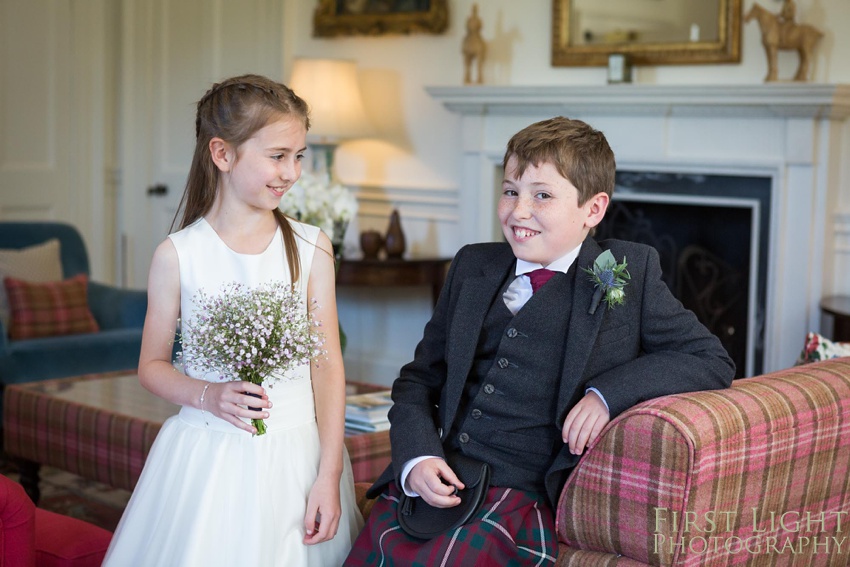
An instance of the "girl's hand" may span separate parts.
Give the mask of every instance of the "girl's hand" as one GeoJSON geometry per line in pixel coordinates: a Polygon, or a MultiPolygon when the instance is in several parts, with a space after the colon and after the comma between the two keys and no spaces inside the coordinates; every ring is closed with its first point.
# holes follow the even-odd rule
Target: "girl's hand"
{"type": "Polygon", "coordinates": [[[269,417],[269,412],[264,410],[272,407],[270,400],[261,386],[246,381],[230,381],[218,383],[210,383],[204,395],[204,400],[202,410],[210,413],[252,434],[257,434],[257,429],[239,418],[258,419],[265,419],[269,417]],[[260,398],[247,395],[247,393],[258,394],[260,398]],[[247,409],[248,407],[261,408],[256,411],[247,409]]]}
{"type": "Polygon", "coordinates": [[[334,479],[321,476],[316,480],[309,493],[304,523],[306,534],[303,541],[305,545],[314,545],[331,539],[336,535],[340,519],[341,513],[339,486],[339,478],[334,479]]]}

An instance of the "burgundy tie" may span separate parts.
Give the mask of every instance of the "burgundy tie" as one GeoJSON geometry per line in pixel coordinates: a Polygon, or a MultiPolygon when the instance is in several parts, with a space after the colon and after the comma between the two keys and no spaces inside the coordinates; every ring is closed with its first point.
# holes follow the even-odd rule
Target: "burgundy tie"
{"type": "Polygon", "coordinates": [[[525,274],[529,276],[533,292],[535,292],[542,286],[557,272],[542,268],[541,269],[537,269],[525,274]]]}

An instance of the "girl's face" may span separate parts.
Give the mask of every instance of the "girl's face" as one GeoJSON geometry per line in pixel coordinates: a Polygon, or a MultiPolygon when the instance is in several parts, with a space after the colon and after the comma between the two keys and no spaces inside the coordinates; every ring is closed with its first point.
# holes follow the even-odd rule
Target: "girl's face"
{"type": "Polygon", "coordinates": [[[278,207],[282,197],[301,176],[301,161],[306,150],[306,129],[301,119],[291,116],[287,116],[272,122],[258,131],[237,149],[235,159],[229,172],[223,174],[222,179],[238,199],[252,207],[267,210],[272,210],[278,207]]]}

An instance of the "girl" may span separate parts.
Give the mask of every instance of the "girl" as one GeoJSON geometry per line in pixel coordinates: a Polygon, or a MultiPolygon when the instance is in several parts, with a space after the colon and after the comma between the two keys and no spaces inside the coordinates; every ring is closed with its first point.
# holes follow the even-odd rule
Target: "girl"
{"type": "Polygon", "coordinates": [[[355,502],[351,468],[344,446],[344,371],[339,343],[331,241],[318,229],[284,217],[277,208],[281,198],[299,178],[309,122],[306,103],[285,86],[260,76],[245,75],[215,84],[197,104],[195,151],[183,200],[181,230],[169,236],[155,251],[149,275],[149,304],[144,329],[139,368],[140,382],[153,393],[182,407],[179,414],[167,420],[153,445],[139,481],[112,540],[104,565],[188,565],[325,566],[340,565],[363,523],[355,502]],[[328,359],[296,368],[270,388],[245,382],[221,382],[215,373],[205,374],[189,367],[181,374],[171,364],[172,345],[177,318],[193,319],[192,298],[199,289],[214,294],[223,284],[236,281],[249,286],[281,279],[299,287],[306,302],[317,300],[328,359]],[[251,418],[266,419],[268,433],[256,437],[251,418]]]}

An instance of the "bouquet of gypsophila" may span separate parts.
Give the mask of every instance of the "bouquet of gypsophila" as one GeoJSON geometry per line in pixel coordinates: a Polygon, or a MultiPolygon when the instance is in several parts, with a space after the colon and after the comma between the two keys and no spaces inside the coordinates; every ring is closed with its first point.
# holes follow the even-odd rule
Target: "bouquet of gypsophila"
{"type": "MultiPolygon", "coordinates": [[[[196,307],[193,318],[185,322],[180,337],[183,349],[182,358],[184,365],[203,372],[219,372],[222,380],[239,380],[260,384],[279,379],[290,370],[326,355],[324,348],[324,335],[318,330],[320,323],[314,319],[313,313],[304,306],[300,292],[279,280],[251,288],[236,282],[225,284],[217,295],[209,295],[200,289],[192,299],[196,307]]],[[[251,419],[259,435],[265,434],[266,428],[263,419],[251,419]]]]}

